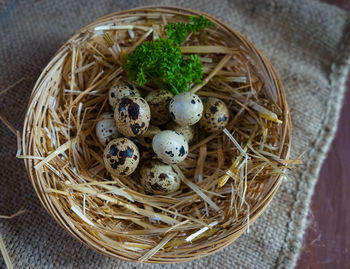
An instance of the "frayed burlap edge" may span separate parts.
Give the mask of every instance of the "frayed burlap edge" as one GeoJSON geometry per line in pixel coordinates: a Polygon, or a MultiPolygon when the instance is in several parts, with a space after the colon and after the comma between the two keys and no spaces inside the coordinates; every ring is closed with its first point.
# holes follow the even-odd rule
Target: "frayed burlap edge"
{"type": "Polygon", "coordinates": [[[295,268],[302,249],[304,236],[306,232],[308,224],[308,217],[315,187],[322,165],[326,157],[336,133],[342,105],[346,88],[346,82],[350,69],[350,19],[348,18],[343,31],[344,35],[338,49],[339,53],[335,63],[331,64],[331,71],[328,78],[331,95],[327,103],[327,117],[324,118],[323,124],[323,128],[320,132],[318,138],[315,142],[313,149],[307,152],[303,159],[306,160],[306,166],[308,169],[304,171],[300,178],[297,188],[297,197],[291,211],[291,221],[289,224],[289,232],[286,237],[281,254],[277,263],[277,268],[295,268]]]}

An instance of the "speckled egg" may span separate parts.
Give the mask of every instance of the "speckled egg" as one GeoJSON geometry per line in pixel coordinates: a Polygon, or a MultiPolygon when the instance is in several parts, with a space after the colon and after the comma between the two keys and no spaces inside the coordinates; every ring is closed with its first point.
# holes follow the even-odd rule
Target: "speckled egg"
{"type": "Polygon", "coordinates": [[[113,139],[118,137],[118,133],[116,125],[114,118],[113,113],[103,113],[100,117],[100,118],[96,125],[96,135],[99,142],[104,146],[105,146],[113,139]]]}
{"type": "Polygon", "coordinates": [[[195,130],[194,126],[186,125],[188,126],[182,126],[172,121],[166,125],[166,129],[171,130],[173,130],[178,133],[182,134],[185,138],[188,144],[190,144],[191,143],[193,139],[195,134],[195,130]]]}
{"type": "Polygon", "coordinates": [[[203,98],[203,102],[204,106],[203,116],[199,122],[198,124],[200,128],[210,133],[221,130],[226,126],[229,120],[229,111],[225,103],[221,100],[217,98],[211,97],[207,97],[209,98],[203,98]]]}
{"type": "Polygon", "coordinates": [[[133,173],[137,167],[140,159],[140,154],[138,149],[136,145],[130,140],[126,138],[117,138],[109,142],[104,151],[103,158],[105,166],[108,172],[115,176],[127,176],[133,173]]]}
{"type": "Polygon", "coordinates": [[[182,161],[187,157],[188,151],[188,144],[184,136],[174,131],[170,130],[164,130],[155,135],[152,142],[152,147],[158,158],[163,162],[169,164],[174,164],[178,163],[182,161]]]}
{"type": "Polygon", "coordinates": [[[169,105],[173,97],[172,93],[166,90],[160,89],[159,89],[149,93],[145,98],[145,99],[148,103],[150,107],[151,113],[151,123],[155,125],[161,125],[166,123],[170,120],[169,105]]]}
{"type": "Polygon", "coordinates": [[[151,125],[150,125],[147,130],[144,134],[137,138],[137,140],[140,144],[146,148],[152,148],[152,142],[153,138],[156,134],[160,132],[160,130],[157,126],[151,125]]]}
{"type": "Polygon", "coordinates": [[[127,96],[120,99],[115,108],[114,116],[116,123],[117,128],[120,133],[127,137],[136,137],[141,135],[145,133],[149,125],[151,115],[149,106],[145,100],[141,97],[137,97],[127,96]]]}
{"type": "Polygon", "coordinates": [[[132,84],[127,82],[128,81],[123,81],[119,80],[115,85],[110,88],[109,93],[109,103],[112,107],[113,109],[115,108],[118,101],[122,98],[128,96],[133,96],[140,97],[140,93],[136,87],[132,84]]]}
{"type": "Polygon", "coordinates": [[[177,173],[173,169],[170,165],[165,164],[157,160],[152,160],[147,162],[141,167],[140,171],[141,179],[141,183],[147,193],[156,194],[168,194],[176,192],[180,187],[181,181],[177,173]]]}
{"type": "Polygon", "coordinates": [[[170,102],[169,109],[171,118],[177,123],[182,126],[190,125],[194,125],[196,123],[201,119],[203,110],[203,105],[201,99],[196,95],[189,92],[184,92],[176,95],[170,102]]]}

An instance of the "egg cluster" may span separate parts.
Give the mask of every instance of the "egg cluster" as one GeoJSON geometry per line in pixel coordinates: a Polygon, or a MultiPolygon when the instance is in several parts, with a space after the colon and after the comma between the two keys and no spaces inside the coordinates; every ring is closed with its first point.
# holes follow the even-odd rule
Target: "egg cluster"
{"type": "Polygon", "coordinates": [[[107,112],[102,114],[96,125],[96,136],[100,144],[105,147],[103,158],[106,170],[113,176],[127,176],[136,171],[141,159],[139,148],[146,149],[152,148],[157,158],[148,160],[142,164],[139,170],[142,185],[147,193],[156,194],[167,194],[175,192],[180,188],[181,182],[179,176],[171,165],[179,163],[186,159],[189,149],[189,144],[194,140],[196,127],[208,133],[216,132],[223,129],[229,121],[229,111],[225,104],[222,100],[212,97],[201,98],[195,94],[188,92],[183,92],[173,96],[169,91],[161,89],[150,91],[143,97],[143,93],[134,84],[120,80],[111,87],[108,96],[109,103],[114,113],[107,112]]]}

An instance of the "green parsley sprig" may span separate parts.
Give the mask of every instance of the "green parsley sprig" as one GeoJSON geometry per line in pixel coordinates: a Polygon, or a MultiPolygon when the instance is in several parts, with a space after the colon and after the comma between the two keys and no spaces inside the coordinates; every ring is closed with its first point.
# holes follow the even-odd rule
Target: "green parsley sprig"
{"type": "Polygon", "coordinates": [[[190,32],[195,32],[203,29],[208,26],[213,26],[214,24],[202,15],[198,17],[189,16],[192,23],[174,23],[166,25],[167,33],[169,38],[163,38],[152,41],[146,41],[136,47],[132,53],[126,56],[124,69],[128,74],[130,80],[136,81],[139,85],[143,85],[150,79],[154,81],[160,87],[168,90],[175,94],[188,91],[191,83],[200,83],[203,75],[203,66],[199,59],[198,55],[191,55],[187,58],[183,57],[179,46],[190,32]]]}
{"type": "Polygon", "coordinates": [[[185,39],[190,32],[196,33],[196,32],[204,29],[207,27],[214,27],[215,25],[213,22],[201,15],[200,17],[193,16],[189,16],[189,21],[190,19],[191,23],[181,23],[183,22],[175,23],[170,23],[165,26],[167,33],[168,37],[175,43],[177,44],[181,44],[185,39]]]}

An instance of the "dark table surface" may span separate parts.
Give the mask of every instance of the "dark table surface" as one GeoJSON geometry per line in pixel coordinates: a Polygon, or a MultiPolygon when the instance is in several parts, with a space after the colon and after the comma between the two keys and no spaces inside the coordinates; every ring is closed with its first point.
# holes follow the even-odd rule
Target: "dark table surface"
{"type": "MultiPolygon", "coordinates": [[[[350,157],[350,73],[347,82],[347,89],[345,98],[342,109],[338,130],[327,157],[322,167],[319,178],[312,201],[311,210],[309,217],[309,225],[304,240],[302,252],[297,267],[299,269],[350,268],[350,162],[348,158],[350,157]]],[[[350,0],[322,0],[324,1],[350,11],[350,0]]]]}

